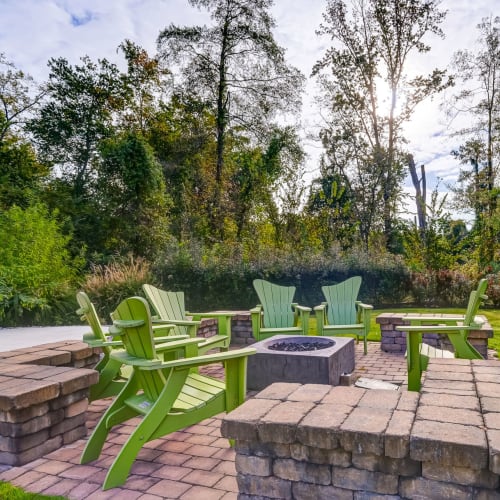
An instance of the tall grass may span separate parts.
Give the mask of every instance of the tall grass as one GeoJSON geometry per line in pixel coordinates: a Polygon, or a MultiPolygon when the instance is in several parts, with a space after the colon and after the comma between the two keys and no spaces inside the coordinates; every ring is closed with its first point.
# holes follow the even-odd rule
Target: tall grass
{"type": "Polygon", "coordinates": [[[93,301],[100,316],[107,319],[107,315],[123,300],[128,297],[142,294],[141,289],[142,284],[154,282],[151,271],[151,267],[148,261],[142,258],[136,258],[129,256],[123,260],[117,260],[105,265],[93,265],[90,272],[86,277],[82,287],[93,301]]]}

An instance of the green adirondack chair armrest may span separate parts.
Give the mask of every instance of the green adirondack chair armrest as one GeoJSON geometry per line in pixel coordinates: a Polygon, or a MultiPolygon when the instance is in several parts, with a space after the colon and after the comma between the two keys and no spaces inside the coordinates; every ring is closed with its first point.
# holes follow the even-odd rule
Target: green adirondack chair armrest
{"type": "Polygon", "coordinates": [[[137,365],[135,366],[141,366],[141,369],[146,370],[152,370],[168,368],[195,367],[222,362],[226,362],[233,359],[243,358],[256,353],[256,349],[251,347],[217,353],[209,354],[193,357],[180,359],[171,361],[161,362],[159,364],[147,366],[137,365]]]}
{"type": "Polygon", "coordinates": [[[199,320],[202,318],[210,318],[217,319],[218,327],[218,334],[221,336],[227,336],[228,338],[226,342],[228,348],[231,340],[231,318],[235,316],[238,313],[226,311],[222,312],[212,312],[198,313],[190,312],[186,311],[185,314],[193,317],[193,320],[199,320]]]}
{"type": "Polygon", "coordinates": [[[186,311],[186,315],[195,317],[206,318],[211,318],[228,317],[232,317],[236,316],[237,313],[233,312],[216,312],[198,313],[190,312],[186,311]]]}
{"type": "Polygon", "coordinates": [[[447,325],[443,324],[441,325],[400,325],[396,326],[396,330],[401,331],[411,332],[432,333],[458,333],[462,331],[467,331],[476,330],[478,326],[447,325]]]}
{"type": "Polygon", "coordinates": [[[167,324],[181,326],[199,326],[201,323],[201,321],[189,320],[169,320],[153,319],[152,322],[153,326],[156,325],[163,324],[167,324]]]}
{"type": "Polygon", "coordinates": [[[361,309],[366,310],[373,310],[373,305],[366,304],[358,301],[356,301],[356,306],[361,309]]]}
{"type": "MultiPolygon", "coordinates": [[[[110,355],[111,358],[119,361],[124,364],[134,366],[145,366],[144,362],[153,363],[156,368],[161,361],[162,360],[149,360],[142,358],[137,358],[128,354],[126,351],[113,351],[110,355]]],[[[168,351],[177,350],[192,345],[197,345],[204,339],[193,339],[186,336],[181,336],[183,339],[155,346],[155,350],[159,353],[164,353],[168,351]]]]}
{"type": "Polygon", "coordinates": [[[260,329],[262,328],[263,314],[262,315],[263,310],[262,305],[259,304],[250,310],[252,329],[253,334],[257,341],[261,340],[260,339],[260,329]]]}
{"type": "Polygon", "coordinates": [[[295,319],[294,321],[294,325],[297,326],[299,317],[302,322],[301,327],[302,325],[302,332],[304,335],[308,335],[309,325],[309,320],[310,314],[312,310],[311,308],[306,306],[302,306],[296,303],[293,303],[292,306],[294,310],[295,319]]]}
{"type": "Polygon", "coordinates": [[[425,317],[406,315],[403,320],[409,321],[413,325],[426,324],[430,324],[438,322],[441,324],[446,324],[455,323],[464,319],[464,315],[458,315],[451,317],[447,318],[437,317],[425,317]]]}
{"type": "Polygon", "coordinates": [[[113,326],[119,329],[122,328],[134,328],[145,325],[145,321],[141,319],[142,320],[114,320],[113,322],[113,326]]]}
{"type": "Polygon", "coordinates": [[[314,309],[316,320],[316,328],[317,332],[316,332],[318,336],[322,336],[324,331],[324,327],[327,322],[326,312],[327,304],[328,303],[324,302],[319,305],[314,307],[314,309]]]}
{"type": "Polygon", "coordinates": [[[142,367],[154,367],[150,369],[157,369],[162,362],[160,359],[156,359],[150,360],[151,359],[140,358],[133,356],[129,354],[125,351],[113,351],[110,355],[111,359],[118,361],[124,365],[142,367]]]}
{"type": "Polygon", "coordinates": [[[96,339],[93,334],[89,333],[83,335],[83,342],[87,343],[90,347],[123,347],[123,342],[121,341],[103,341],[99,339],[96,339]]]}
{"type": "Polygon", "coordinates": [[[298,305],[299,304],[293,304],[293,307],[298,311],[302,313],[306,313],[309,312],[309,314],[312,310],[310,307],[298,305]]]}
{"type": "Polygon", "coordinates": [[[124,320],[114,320],[112,325],[110,326],[108,331],[110,335],[114,337],[121,336],[123,328],[129,328],[138,327],[144,325],[144,321],[142,320],[122,321],[124,320]]]}

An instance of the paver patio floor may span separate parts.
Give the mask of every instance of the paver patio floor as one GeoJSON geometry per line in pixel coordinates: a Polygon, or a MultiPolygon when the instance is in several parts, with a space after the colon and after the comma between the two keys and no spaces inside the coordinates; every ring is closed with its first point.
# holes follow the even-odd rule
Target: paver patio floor
{"type": "MultiPolygon", "coordinates": [[[[28,491],[53,495],[63,495],[71,500],[88,499],[93,500],[113,498],[121,500],[137,499],[144,500],[167,499],[197,500],[236,499],[238,491],[234,461],[234,452],[229,446],[228,441],[220,436],[220,417],[208,419],[198,424],[146,444],[140,452],[127,481],[123,487],[102,491],[101,486],[108,468],[130,431],[130,425],[121,425],[111,432],[99,459],[89,464],[79,466],[79,459],[86,441],[82,439],[21,467],[0,466],[0,479],[22,487],[28,491]]],[[[356,366],[355,375],[403,384],[406,376],[406,361],[403,355],[381,352],[379,343],[370,343],[367,356],[363,355],[363,343],[356,346],[356,366]]],[[[110,401],[100,400],[89,405],[88,418],[89,433],[110,401]]],[[[211,369],[209,374],[222,377],[222,369],[211,369]]]]}

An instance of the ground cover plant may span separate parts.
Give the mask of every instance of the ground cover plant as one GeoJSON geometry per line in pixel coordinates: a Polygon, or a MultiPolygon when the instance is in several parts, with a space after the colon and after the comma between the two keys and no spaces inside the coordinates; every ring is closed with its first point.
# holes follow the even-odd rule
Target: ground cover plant
{"type": "Polygon", "coordinates": [[[27,492],[21,488],[19,488],[8,483],[0,481],[0,499],[9,500],[67,500],[66,497],[60,496],[49,496],[33,493],[27,492]]]}

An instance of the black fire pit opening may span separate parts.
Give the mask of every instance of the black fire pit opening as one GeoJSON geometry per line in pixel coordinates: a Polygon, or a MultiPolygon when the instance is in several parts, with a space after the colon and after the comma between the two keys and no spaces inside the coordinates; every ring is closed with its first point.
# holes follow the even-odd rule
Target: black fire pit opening
{"type": "Polygon", "coordinates": [[[304,341],[295,339],[282,339],[281,341],[273,343],[268,345],[268,349],[276,351],[299,352],[310,351],[314,351],[331,347],[335,345],[334,341],[330,339],[320,339],[308,341],[304,341]]]}

